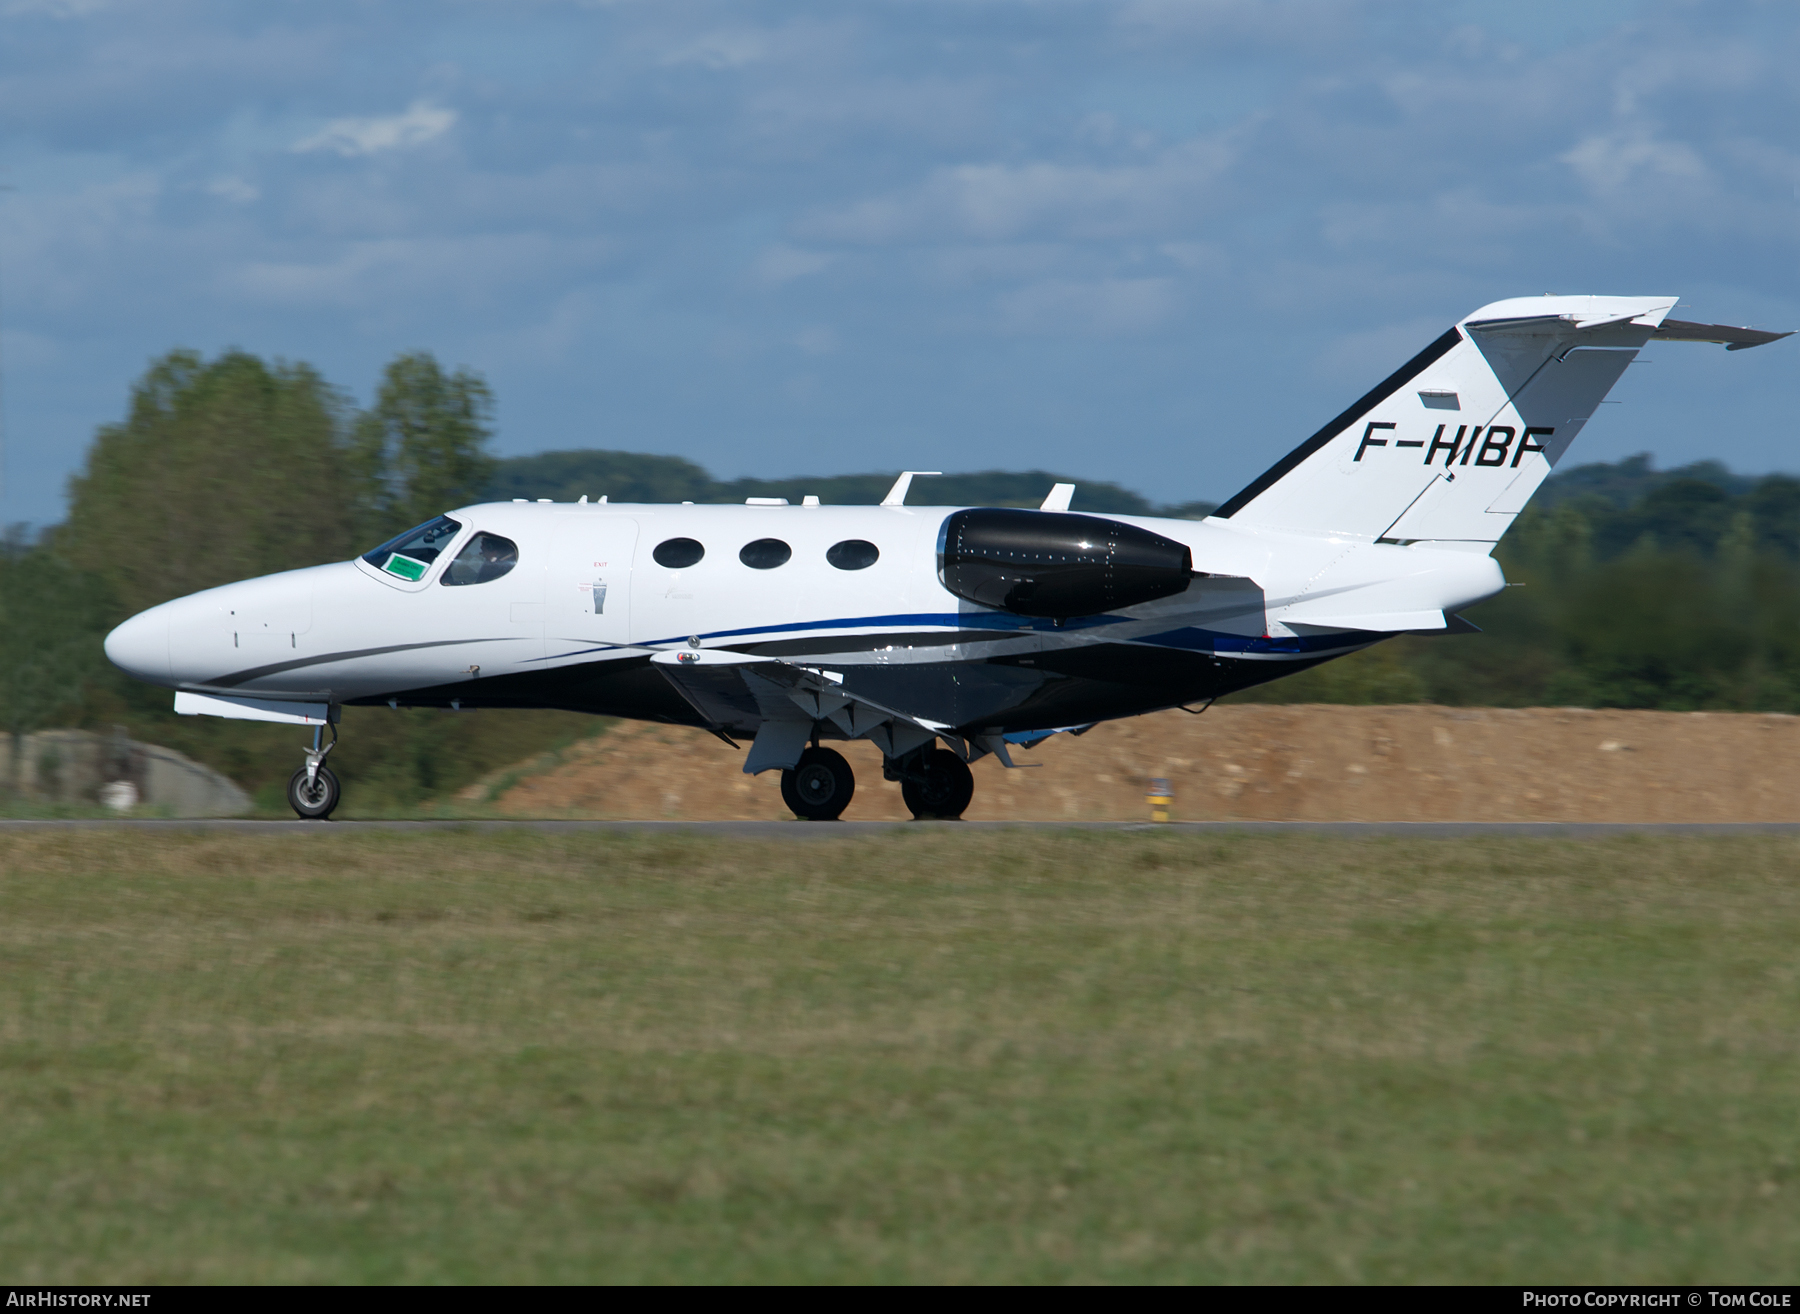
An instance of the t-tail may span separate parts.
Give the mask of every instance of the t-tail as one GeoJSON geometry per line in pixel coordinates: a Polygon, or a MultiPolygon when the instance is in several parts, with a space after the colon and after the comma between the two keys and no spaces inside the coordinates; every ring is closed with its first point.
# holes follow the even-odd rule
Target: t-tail
{"type": "Polygon", "coordinates": [[[1653,339],[1717,342],[1734,351],[1785,337],[1786,333],[1669,320],[1675,297],[1549,296],[1506,300],[1487,305],[1452,328],[1213,513],[1239,526],[1405,543],[1428,541],[1496,544],[1644,345],[1653,339]]]}

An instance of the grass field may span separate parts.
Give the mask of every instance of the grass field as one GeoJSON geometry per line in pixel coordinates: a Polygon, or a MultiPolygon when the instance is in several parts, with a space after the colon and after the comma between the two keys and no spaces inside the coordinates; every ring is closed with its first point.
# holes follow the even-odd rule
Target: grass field
{"type": "Polygon", "coordinates": [[[468,833],[342,835],[323,828],[298,835],[55,833],[0,837],[0,1279],[11,1282],[759,1281],[1794,1282],[1800,1261],[1800,844],[1779,840],[1423,841],[1118,833],[909,833],[788,845],[679,835],[468,833]]]}

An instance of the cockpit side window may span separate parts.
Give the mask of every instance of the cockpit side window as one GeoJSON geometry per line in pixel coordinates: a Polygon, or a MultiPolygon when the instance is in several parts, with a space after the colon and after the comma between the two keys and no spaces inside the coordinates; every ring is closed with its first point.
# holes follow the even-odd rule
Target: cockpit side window
{"type": "Polygon", "coordinates": [[[363,560],[380,570],[410,582],[421,580],[436,559],[462,529],[462,524],[446,516],[440,516],[390,540],[363,556],[363,560]]]}
{"type": "Polygon", "coordinates": [[[512,570],[518,561],[518,548],[513,540],[491,533],[477,532],[446,569],[440,581],[443,585],[452,586],[483,584],[500,578],[512,570]]]}

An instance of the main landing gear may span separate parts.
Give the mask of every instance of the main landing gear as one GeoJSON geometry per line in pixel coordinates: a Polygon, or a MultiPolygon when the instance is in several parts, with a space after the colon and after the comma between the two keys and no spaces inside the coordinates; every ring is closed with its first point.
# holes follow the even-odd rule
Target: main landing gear
{"type": "Polygon", "coordinates": [[[340,799],[340,784],[334,773],[324,765],[325,759],[337,744],[338,733],[334,722],[331,727],[332,743],[321,747],[324,726],[315,727],[313,747],[306,752],[306,765],[296,772],[287,784],[287,800],[302,820],[328,820],[340,799]]]}
{"type": "MultiPolygon", "coordinates": [[[[931,744],[884,763],[884,778],[901,783],[903,799],[916,820],[958,820],[972,801],[974,782],[970,768],[954,753],[931,744]]],[[[815,745],[803,752],[796,766],[781,773],[782,800],[795,815],[803,820],[836,821],[852,800],[855,790],[854,774],[847,760],[837,751],[815,745]]]]}
{"type": "Polygon", "coordinates": [[[784,803],[802,820],[836,821],[854,796],[855,784],[853,772],[847,760],[834,750],[816,745],[804,751],[795,767],[782,771],[780,787],[784,803]]]}
{"type": "Polygon", "coordinates": [[[885,778],[900,780],[903,799],[916,820],[958,820],[972,801],[974,782],[971,770],[956,754],[934,745],[925,746],[901,758],[884,764],[885,778]]]}

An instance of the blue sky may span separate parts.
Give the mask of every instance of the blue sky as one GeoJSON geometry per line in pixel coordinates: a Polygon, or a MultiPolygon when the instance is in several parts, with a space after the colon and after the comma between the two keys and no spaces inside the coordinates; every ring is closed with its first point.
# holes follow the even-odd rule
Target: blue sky
{"type": "MultiPolygon", "coordinates": [[[[0,0],[0,228],[6,467],[0,520],[52,521],[96,425],[122,416],[131,380],[174,345],[306,360],[364,402],[388,358],[421,347],[485,373],[496,392],[501,453],[592,446],[686,455],[724,476],[1041,466],[1123,482],[1161,501],[1226,496],[1461,315],[1492,299],[1547,291],[1682,295],[1681,317],[1800,329],[1800,10],[1791,3],[1114,0],[669,3],[0,0]]],[[[1800,345],[1736,353],[1695,346],[1652,348],[1570,455],[1579,462],[1651,450],[1666,465],[1713,456],[1743,470],[1800,469],[1800,345]]]]}

